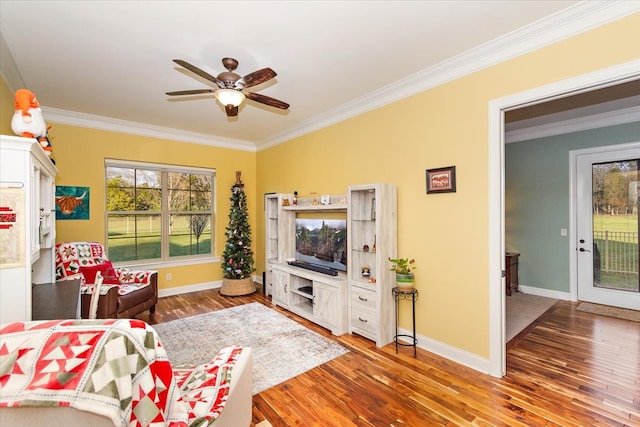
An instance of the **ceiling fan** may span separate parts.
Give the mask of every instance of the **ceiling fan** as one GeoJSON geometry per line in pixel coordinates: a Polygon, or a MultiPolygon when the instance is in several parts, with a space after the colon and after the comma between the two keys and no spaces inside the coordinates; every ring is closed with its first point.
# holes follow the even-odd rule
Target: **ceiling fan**
{"type": "Polygon", "coordinates": [[[174,59],[174,62],[199,76],[216,84],[219,89],[202,89],[166,92],[168,96],[213,93],[220,103],[225,106],[227,116],[232,117],[237,116],[238,112],[238,106],[247,98],[253,101],[284,110],[288,109],[289,104],[265,95],[244,91],[248,88],[269,81],[277,75],[276,72],[269,68],[264,68],[253,72],[243,77],[234,72],[238,65],[238,60],[231,58],[222,58],[222,64],[228,71],[220,73],[217,78],[201,69],[182,60],[174,59]]]}

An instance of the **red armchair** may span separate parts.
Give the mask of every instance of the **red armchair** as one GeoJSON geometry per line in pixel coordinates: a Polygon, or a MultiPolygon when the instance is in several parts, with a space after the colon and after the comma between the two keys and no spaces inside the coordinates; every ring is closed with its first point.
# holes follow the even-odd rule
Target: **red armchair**
{"type": "Polygon", "coordinates": [[[103,278],[97,309],[97,318],[132,318],[136,315],[147,310],[154,314],[158,296],[157,285],[157,272],[153,270],[135,270],[113,267],[110,261],[106,258],[104,248],[99,242],[65,242],[56,244],[55,262],[56,266],[56,280],[81,279],[81,310],[82,318],[88,318],[91,298],[96,274],[99,270],[103,278]]]}

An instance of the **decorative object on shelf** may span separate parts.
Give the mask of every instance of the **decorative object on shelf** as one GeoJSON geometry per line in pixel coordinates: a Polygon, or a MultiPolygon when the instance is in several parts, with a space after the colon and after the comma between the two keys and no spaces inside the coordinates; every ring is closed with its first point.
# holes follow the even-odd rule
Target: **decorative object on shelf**
{"type": "Polygon", "coordinates": [[[251,248],[251,232],[248,220],[247,203],[240,171],[236,171],[236,181],[231,189],[231,205],[229,215],[229,223],[226,229],[227,241],[222,256],[222,262],[221,266],[224,274],[224,278],[220,293],[229,296],[247,295],[256,291],[251,275],[255,270],[254,265],[253,252],[251,248]]]}
{"type": "Polygon", "coordinates": [[[331,203],[330,195],[321,195],[320,198],[320,204],[323,205],[330,205],[331,203]]]}
{"type": "Polygon", "coordinates": [[[436,193],[456,192],[456,167],[453,166],[439,168],[426,170],[426,180],[427,194],[436,193]]]}
{"type": "Polygon", "coordinates": [[[368,266],[362,266],[361,269],[361,273],[362,277],[370,277],[370,267],[368,266]]]}
{"type": "Polygon", "coordinates": [[[56,220],[83,219],[90,219],[90,187],[66,186],[56,186],[55,195],[55,200],[56,220]]]}
{"type": "Polygon", "coordinates": [[[416,267],[414,266],[415,262],[415,259],[403,258],[399,258],[395,259],[389,258],[389,261],[393,264],[390,270],[396,272],[396,283],[398,288],[403,289],[410,289],[414,287],[414,275],[413,271],[416,267]]]}
{"type": "Polygon", "coordinates": [[[14,115],[11,123],[12,129],[16,135],[29,138],[37,138],[41,136],[46,136],[47,132],[47,126],[42,113],[39,102],[34,93],[27,89],[18,89],[15,93],[14,99],[15,109],[14,115]]]}
{"type": "Polygon", "coordinates": [[[290,206],[290,200],[288,198],[284,198],[282,201],[282,206],[290,206]]]}
{"type": "Polygon", "coordinates": [[[319,203],[318,199],[316,195],[318,193],[313,192],[311,193],[312,197],[311,205],[313,206],[317,206],[319,203]]]}
{"type": "Polygon", "coordinates": [[[294,191],[293,196],[293,204],[295,207],[298,203],[298,192],[296,191],[294,191]]]}

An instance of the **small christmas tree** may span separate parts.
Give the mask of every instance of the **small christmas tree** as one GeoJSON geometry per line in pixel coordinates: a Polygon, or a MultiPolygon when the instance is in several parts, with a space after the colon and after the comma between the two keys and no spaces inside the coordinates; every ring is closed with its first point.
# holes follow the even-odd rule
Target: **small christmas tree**
{"type": "MultiPolygon", "coordinates": [[[[250,279],[251,292],[255,291],[255,287],[251,279],[251,273],[255,271],[254,265],[253,252],[251,248],[252,239],[248,218],[246,196],[244,190],[244,185],[240,180],[241,171],[236,171],[236,183],[231,187],[231,203],[229,215],[229,223],[226,229],[226,244],[222,255],[223,261],[221,267],[222,267],[225,279],[250,279]]],[[[222,288],[221,293],[229,295],[230,291],[225,293],[225,283],[222,288]]],[[[234,292],[235,295],[240,295],[234,292]]]]}

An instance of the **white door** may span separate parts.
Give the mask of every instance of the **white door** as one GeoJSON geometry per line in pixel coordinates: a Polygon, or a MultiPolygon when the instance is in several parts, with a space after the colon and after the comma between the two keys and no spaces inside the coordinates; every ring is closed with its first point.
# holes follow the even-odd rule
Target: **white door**
{"type": "Polygon", "coordinates": [[[576,233],[578,300],[632,309],[640,309],[640,284],[638,272],[638,225],[640,148],[640,143],[601,151],[576,155],[576,233]]]}

